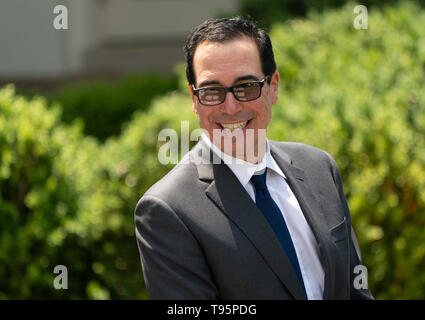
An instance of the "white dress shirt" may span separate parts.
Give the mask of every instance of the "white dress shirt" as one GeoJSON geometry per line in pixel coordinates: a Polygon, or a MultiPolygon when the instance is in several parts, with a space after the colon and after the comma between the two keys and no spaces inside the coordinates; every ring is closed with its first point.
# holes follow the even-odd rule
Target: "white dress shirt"
{"type": "Polygon", "coordinates": [[[228,166],[238,179],[255,203],[255,189],[253,184],[250,180],[254,173],[263,171],[267,168],[266,184],[271,196],[278,206],[283,215],[293,242],[299,263],[308,299],[311,300],[319,300],[323,299],[324,280],[324,271],[319,258],[319,251],[317,243],[312,231],[303,214],[299,204],[295,196],[286,181],[286,177],[271,155],[270,150],[269,141],[266,139],[266,151],[261,162],[256,164],[233,158],[219,150],[209,139],[203,132],[200,139],[215,152],[228,166]]]}

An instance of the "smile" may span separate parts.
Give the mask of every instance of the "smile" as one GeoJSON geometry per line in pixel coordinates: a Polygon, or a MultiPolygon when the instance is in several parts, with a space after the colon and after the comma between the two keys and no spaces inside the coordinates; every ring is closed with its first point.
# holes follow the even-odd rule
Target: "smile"
{"type": "Polygon", "coordinates": [[[232,131],[238,129],[244,129],[247,125],[249,121],[240,121],[242,122],[230,123],[217,123],[222,126],[223,129],[228,129],[232,131]]]}

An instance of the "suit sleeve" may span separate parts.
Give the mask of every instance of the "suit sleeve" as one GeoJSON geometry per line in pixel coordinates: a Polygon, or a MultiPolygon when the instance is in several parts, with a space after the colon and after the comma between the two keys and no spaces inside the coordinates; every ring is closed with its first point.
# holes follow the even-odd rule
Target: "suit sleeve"
{"type": "Polygon", "coordinates": [[[151,299],[168,299],[172,300],[187,299],[218,299],[218,292],[212,280],[212,276],[199,244],[185,224],[171,208],[164,201],[152,196],[144,196],[136,206],[135,215],[135,226],[136,238],[142,265],[145,283],[151,299]]]}
{"type": "Polygon", "coordinates": [[[354,286],[354,279],[357,274],[354,273],[354,268],[358,265],[362,265],[361,254],[357,239],[353,228],[351,222],[351,217],[348,205],[346,199],[340,174],[335,161],[328,153],[326,153],[330,161],[332,168],[332,172],[336,187],[337,187],[339,197],[344,208],[344,212],[348,225],[350,232],[349,242],[350,254],[350,298],[356,300],[360,299],[363,300],[367,300],[374,299],[369,289],[356,289],[354,286]]]}

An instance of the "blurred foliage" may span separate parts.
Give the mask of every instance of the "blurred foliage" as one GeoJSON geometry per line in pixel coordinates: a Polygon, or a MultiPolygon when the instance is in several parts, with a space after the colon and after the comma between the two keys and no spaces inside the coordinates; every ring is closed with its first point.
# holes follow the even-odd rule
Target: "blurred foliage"
{"type": "Polygon", "coordinates": [[[15,95],[13,87],[9,86],[0,90],[0,299],[45,298],[143,298],[145,294],[137,248],[134,238],[133,215],[131,211],[124,212],[118,183],[110,177],[103,163],[102,151],[95,139],[83,136],[81,126],[65,126],[60,123],[60,110],[58,106],[48,108],[45,99],[38,97],[30,101],[15,95]],[[53,285],[54,276],[53,271],[56,265],[65,265],[68,269],[68,290],[54,290],[53,285]]]}
{"type": "MultiPolygon", "coordinates": [[[[274,23],[283,23],[289,19],[300,18],[304,18],[313,11],[321,13],[330,8],[340,8],[348,2],[351,6],[351,11],[353,11],[355,5],[365,5],[368,9],[381,6],[385,4],[387,5],[399,2],[399,0],[386,0],[385,3],[381,0],[365,0],[357,2],[353,2],[349,0],[264,0],[260,1],[256,0],[240,0],[237,14],[250,17],[260,26],[267,29],[271,28],[274,23]]],[[[419,4],[423,2],[422,0],[405,0],[418,3],[419,4]]],[[[234,13],[230,14],[224,14],[227,16],[235,15],[234,13]]]]}
{"type": "MultiPolygon", "coordinates": [[[[181,120],[187,121],[187,125],[191,131],[197,128],[198,124],[195,116],[190,107],[191,103],[189,93],[172,92],[154,102],[152,109],[145,113],[141,112],[136,113],[132,122],[125,127],[121,136],[116,138],[111,138],[105,143],[103,152],[108,155],[106,167],[107,167],[112,177],[121,183],[121,189],[125,196],[125,202],[127,206],[123,208],[123,212],[134,212],[135,205],[144,192],[170,170],[175,164],[164,165],[160,164],[158,158],[158,151],[161,146],[170,141],[164,142],[158,141],[158,135],[161,130],[169,128],[173,128],[178,133],[175,137],[180,143],[181,139],[181,120]]],[[[190,145],[193,146],[195,142],[190,145]]]]}
{"type": "Polygon", "coordinates": [[[425,299],[425,90],[425,30],[422,23],[425,19],[425,12],[413,4],[403,3],[403,5],[369,10],[369,30],[354,30],[352,23],[352,3],[339,10],[329,11],[324,15],[312,14],[309,20],[297,20],[275,27],[271,34],[281,79],[280,98],[274,109],[273,121],[269,132],[272,139],[304,142],[326,150],[335,158],[340,169],[353,219],[353,223],[361,246],[364,263],[369,269],[370,287],[376,298],[403,299],[425,299]]]}
{"type": "MultiPolygon", "coordinates": [[[[416,5],[408,3],[382,9],[369,9],[369,30],[353,29],[353,3],[340,9],[310,14],[308,20],[292,20],[274,27],[271,34],[281,79],[280,98],[274,109],[268,135],[270,139],[304,142],[326,150],[335,158],[340,170],[365,264],[369,272],[369,286],[377,299],[425,299],[425,75],[425,30],[421,25],[425,18],[425,12],[416,5]]],[[[120,135],[109,138],[101,145],[97,139],[84,136],[80,123],[62,124],[59,106],[48,107],[45,99],[35,98],[30,101],[14,94],[12,87],[2,88],[0,95],[0,298],[81,298],[106,299],[147,298],[134,233],[133,213],[137,201],[148,188],[170,170],[173,165],[161,165],[158,160],[158,150],[164,142],[158,142],[158,133],[165,128],[175,128],[180,139],[182,120],[189,121],[190,132],[198,127],[184,78],[184,68],[179,67],[178,89],[153,100],[150,107],[136,111],[131,121],[124,126],[120,135]],[[68,266],[69,290],[53,289],[54,265],[68,266]]]]}
{"type": "Polygon", "coordinates": [[[99,80],[84,83],[72,84],[63,87],[49,99],[62,105],[62,120],[66,123],[70,123],[76,119],[82,121],[84,133],[98,138],[102,141],[111,136],[120,134],[122,124],[130,120],[133,113],[137,110],[146,110],[154,98],[177,88],[177,77],[172,75],[144,74],[142,75],[129,75],[117,81],[99,80]]]}

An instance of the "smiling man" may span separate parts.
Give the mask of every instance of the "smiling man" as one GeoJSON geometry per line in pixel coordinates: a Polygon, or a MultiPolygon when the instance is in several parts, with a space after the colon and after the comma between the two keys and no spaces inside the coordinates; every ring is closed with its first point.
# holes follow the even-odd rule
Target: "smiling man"
{"type": "Polygon", "coordinates": [[[277,71],[271,43],[267,34],[253,24],[240,18],[206,20],[189,35],[185,48],[187,66],[186,73],[195,112],[203,132],[201,140],[173,170],[149,189],[140,200],[135,209],[136,234],[146,285],[151,298],[156,299],[372,299],[368,288],[354,286],[354,268],[361,264],[360,252],[351,223],[351,219],[337,166],[329,154],[313,147],[298,143],[272,141],[267,139],[266,130],[272,116],[272,108],[278,98],[279,75],[277,71]],[[193,161],[199,154],[206,155],[201,162],[193,161]],[[212,157],[218,157],[219,162],[211,161],[212,157]]]}
{"type": "Polygon", "coordinates": [[[212,141],[226,154],[251,162],[257,162],[263,155],[265,151],[265,132],[272,115],[272,106],[277,100],[279,75],[274,65],[264,74],[257,44],[254,39],[244,35],[231,41],[217,42],[205,40],[197,47],[193,57],[193,69],[188,72],[188,77],[194,78],[190,87],[192,94],[194,111],[198,116],[200,125],[208,139],[212,141]],[[247,159],[250,155],[245,151],[252,151],[251,158],[247,159]],[[194,87],[196,82],[198,88],[194,87]]]}

